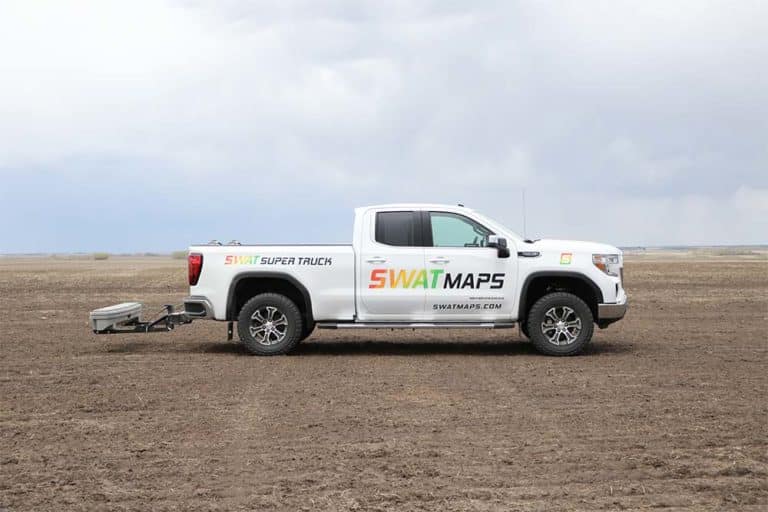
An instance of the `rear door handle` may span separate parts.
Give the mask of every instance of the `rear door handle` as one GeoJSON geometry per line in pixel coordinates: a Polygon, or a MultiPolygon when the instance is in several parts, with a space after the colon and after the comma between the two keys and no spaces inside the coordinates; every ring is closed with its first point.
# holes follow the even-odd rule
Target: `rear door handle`
{"type": "Polygon", "coordinates": [[[442,257],[435,257],[437,258],[430,259],[429,262],[435,264],[446,264],[450,262],[450,260],[446,258],[442,257]]]}
{"type": "Polygon", "coordinates": [[[380,257],[373,257],[371,258],[366,260],[367,263],[375,264],[379,264],[386,263],[387,259],[380,257]]]}

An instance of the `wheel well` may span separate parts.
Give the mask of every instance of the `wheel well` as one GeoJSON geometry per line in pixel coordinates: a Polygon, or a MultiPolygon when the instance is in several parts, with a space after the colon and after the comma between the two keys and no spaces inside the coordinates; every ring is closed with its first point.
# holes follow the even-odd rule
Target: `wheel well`
{"type": "Polygon", "coordinates": [[[524,283],[519,313],[520,323],[526,322],[528,312],[535,302],[545,295],[554,292],[566,292],[578,296],[589,306],[594,319],[598,319],[598,303],[602,301],[602,294],[597,286],[586,278],[574,275],[539,275],[531,278],[524,283]]]}
{"type": "Polygon", "coordinates": [[[302,315],[305,325],[310,325],[313,321],[311,302],[309,294],[301,284],[287,276],[270,276],[258,275],[241,277],[232,284],[229,295],[227,314],[227,320],[236,320],[241,308],[253,297],[262,293],[274,293],[283,295],[295,303],[302,315]]]}

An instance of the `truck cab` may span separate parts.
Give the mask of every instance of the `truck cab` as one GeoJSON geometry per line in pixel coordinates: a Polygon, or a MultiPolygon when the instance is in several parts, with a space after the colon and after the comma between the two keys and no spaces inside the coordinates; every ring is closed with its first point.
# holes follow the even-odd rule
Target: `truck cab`
{"type": "Polygon", "coordinates": [[[514,322],[516,318],[518,276],[517,239],[468,209],[435,205],[393,205],[357,209],[353,244],[356,250],[356,272],[358,285],[357,316],[361,321],[476,322],[514,322]]]}

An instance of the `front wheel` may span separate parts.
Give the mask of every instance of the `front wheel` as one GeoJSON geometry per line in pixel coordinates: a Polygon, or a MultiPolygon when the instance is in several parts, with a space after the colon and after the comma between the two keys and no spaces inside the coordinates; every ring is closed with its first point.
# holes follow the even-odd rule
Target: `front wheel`
{"type": "Polygon", "coordinates": [[[563,292],[556,292],[543,296],[531,307],[526,321],[529,337],[538,351],[548,355],[565,356],[579,354],[587,345],[591,339],[594,329],[592,312],[586,303],[580,298],[572,294],[563,292]]]}
{"type": "Polygon", "coordinates": [[[238,317],[238,333],[241,340],[250,353],[257,355],[276,355],[288,353],[301,339],[303,331],[303,324],[301,314],[294,302],[282,295],[270,293],[265,293],[256,296],[249,300],[242,308],[238,317]]]}

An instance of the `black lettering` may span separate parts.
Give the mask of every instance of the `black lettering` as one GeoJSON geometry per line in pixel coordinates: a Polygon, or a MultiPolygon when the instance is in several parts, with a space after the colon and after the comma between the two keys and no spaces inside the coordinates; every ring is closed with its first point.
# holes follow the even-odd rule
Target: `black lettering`
{"type": "Polygon", "coordinates": [[[499,289],[503,287],[505,274],[503,273],[494,273],[492,279],[492,283],[494,284],[491,284],[490,289],[499,289]]]}
{"type": "Polygon", "coordinates": [[[462,289],[465,288],[474,288],[474,275],[470,273],[469,275],[468,273],[461,287],[462,289]]]}
{"type": "Polygon", "coordinates": [[[444,289],[450,288],[452,289],[461,287],[461,281],[462,275],[461,273],[457,274],[454,281],[453,275],[449,273],[445,273],[444,289]]]}
{"type": "Polygon", "coordinates": [[[476,284],[476,288],[481,288],[481,285],[489,282],[492,276],[488,273],[480,273],[478,276],[477,282],[476,284]]]}

